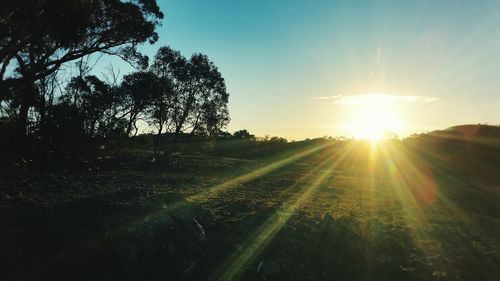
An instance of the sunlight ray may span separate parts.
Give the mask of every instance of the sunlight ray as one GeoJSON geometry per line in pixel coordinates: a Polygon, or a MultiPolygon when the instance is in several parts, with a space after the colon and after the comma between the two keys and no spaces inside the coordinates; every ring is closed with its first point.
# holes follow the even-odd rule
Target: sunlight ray
{"type": "Polygon", "coordinates": [[[299,152],[290,156],[257,169],[248,173],[229,180],[225,182],[210,188],[205,191],[188,197],[186,201],[203,201],[219,193],[235,187],[263,176],[285,166],[290,164],[314,153],[326,147],[328,145],[322,144],[308,149],[304,151],[299,152]]]}
{"type": "MultiPolygon", "coordinates": [[[[113,236],[122,234],[141,225],[141,222],[148,221],[152,218],[159,216],[167,216],[174,211],[189,207],[190,202],[201,202],[217,194],[239,186],[250,181],[263,176],[276,170],[313,154],[327,147],[329,144],[323,143],[325,144],[315,144],[314,146],[298,152],[294,152],[284,158],[266,165],[250,172],[239,176],[212,187],[200,193],[188,197],[184,200],[173,202],[165,205],[161,208],[148,214],[123,225],[116,226],[108,231],[106,235],[113,236]]],[[[105,239],[105,237],[101,237],[88,240],[65,251],[65,254],[71,253],[90,246],[98,244],[100,240],[105,239]]]]}
{"type": "Polygon", "coordinates": [[[340,162],[343,161],[351,147],[348,147],[342,152],[334,162],[328,165],[333,159],[333,156],[330,157],[314,169],[307,174],[307,179],[313,175],[317,177],[310,185],[305,187],[303,192],[299,192],[291,199],[284,203],[283,207],[270,217],[246,240],[242,251],[231,256],[226,263],[217,270],[210,280],[238,280],[245,271],[255,260],[271,241],[273,238],[292,216],[295,212],[316,190],[323,182],[326,177],[330,175],[332,170],[337,167],[340,162]]]}
{"type": "Polygon", "coordinates": [[[424,240],[427,235],[424,231],[423,225],[426,218],[419,203],[412,192],[408,181],[422,181],[421,175],[414,173],[413,172],[411,178],[406,173],[406,169],[411,169],[409,163],[397,158],[399,152],[391,150],[388,150],[388,147],[381,147],[381,151],[389,166],[389,174],[391,181],[391,186],[396,194],[404,209],[403,217],[407,225],[412,231],[412,232],[418,239],[413,242],[417,243],[424,240]]]}
{"type": "MultiPolygon", "coordinates": [[[[472,234],[482,226],[472,220],[467,213],[463,211],[450,200],[447,195],[437,191],[439,187],[435,178],[432,178],[432,182],[427,181],[429,176],[434,177],[425,172],[426,164],[421,161],[424,161],[411,151],[406,151],[402,152],[400,147],[395,147],[389,144],[383,150],[390,159],[392,171],[390,176],[394,176],[394,168],[400,176],[401,175],[398,186],[393,186],[399,193],[401,202],[411,205],[414,211],[406,214],[406,221],[415,237],[414,242],[422,252],[429,254],[429,251],[437,251],[437,255],[441,255],[442,249],[430,249],[427,244],[432,240],[432,220],[440,220],[445,217],[454,219],[448,222],[460,226],[465,226],[472,234]],[[418,197],[418,194],[414,193],[411,189],[419,188],[424,189],[429,188],[429,184],[433,185],[435,198],[432,202],[418,197]],[[432,206],[438,198],[443,207],[432,208],[432,206]],[[402,155],[406,155],[404,159],[402,155]]],[[[442,170],[438,172],[442,175],[449,175],[456,190],[464,183],[458,181],[446,171],[442,170]]],[[[476,258],[494,268],[494,261],[486,256],[476,255],[476,258]]]]}

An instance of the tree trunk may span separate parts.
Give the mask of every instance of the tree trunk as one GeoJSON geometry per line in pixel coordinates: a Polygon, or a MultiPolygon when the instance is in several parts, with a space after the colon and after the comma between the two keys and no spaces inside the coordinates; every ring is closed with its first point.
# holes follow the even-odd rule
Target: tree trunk
{"type": "Polygon", "coordinates": [[[132,112],[130,114],[130,118],[128,124],[126,133],[127,137],[129,137],[132,130],[133,125],[135,122],[136,113],[132,112]]]}
{"type": "Polygon", "coordinates": [[[28,116],[29,106],[25,100],[24,98],[23,101],[21,104],[19,112],[18,128],[18,132],[19,136],[20,137],[24,140],[26,136],[27,128],[27,122],[28,116]]]}
{"type": "Polygon", "coordinates": [[[163,120],[160,119],[159,124],[159,128],[158,130],[156,139],[154,149],[154,154],[156,154],[158,149],[160,146],[162,142],[162,134],[161,136],[163,129],[163,120]]]}

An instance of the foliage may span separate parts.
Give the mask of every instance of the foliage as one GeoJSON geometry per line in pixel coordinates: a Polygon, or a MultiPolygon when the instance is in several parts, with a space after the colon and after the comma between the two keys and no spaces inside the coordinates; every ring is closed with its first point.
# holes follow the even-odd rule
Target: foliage
{"type": "MultiPolygon", "coordinates": [[[[189,60],[185,58],[177,51],[175,51],[168,47],[163,47],[158,50],[150,70],[161,78],[170,80],[173,94],[171,98],[166,101],[166,104],[171,104],[168,111],[164,112],[165,116],[163,121],[165,124],[157,124],[161,127],[172,128],[174,135],[174,139],[178,139],[180,133],[188,130],[189,134],[195,134],[213,137],[217,135],[229,122],[229,116],[227,108],[227,104],[229,95],[226,90],[225,82],[214,63],[210,61],[206,55],[200,54],[193,54],[189,60]]],[[[157,134],[161,134],[160,130],[157,134]]]]}
{"type": "Polygon", "coordinates": [[[5,0],[1,2],[0,23],[0,103],[9,107],[18,116],[20,132],[23,136],[26,132],[27,120],[30,108],[37,105],[38,88],[40,81],[55,73],[66,63],[97,53],[111,54],[143,66],[148,61],[146,57],[137,52],[137,46],[144,42],[155,43],[158,38],[155,28],[163,16],[157,5],[155,0],[133,0],[129,1],[111,0],[86,1],[80,0],[59,1],[55,0],[5,0]]]}
{"type": "Polygon", "coordinates": [[[115,142],[145,131],[144,124],[157,129],[156,148],[164,143],[164,134],[171,134],[170,143],[177,145],[186,134],[192,137],[199,136],[208,139],[214,139],[229,122],[227,105],[229,96],[222,76],[213,62],[204,54],[194,54],[188,59],[169,47],[160,47],[151,67],[147,68],[147,57],[137,52],[137,46],[144,42],[155,43],[159,37],[154,30],[164,16],[154,0],[108,1],[72,1],[2,1],[0,28],[0,108],[2,142],[8,147],[19,147],[18,152],[27,153],[28,141],[39,144],[37,152],[56,150],[66,151],[73,150],[95,143],[115,142]],[[104,78],[89,74],[88,56],[97,53],[117,56],[141,68],[120,78],[112,68],[104,78]],[[78,61],[68,69],[62,67],[72,61],[78,61]],[[74,76],[66,81],[64,75],[74,76]]]}

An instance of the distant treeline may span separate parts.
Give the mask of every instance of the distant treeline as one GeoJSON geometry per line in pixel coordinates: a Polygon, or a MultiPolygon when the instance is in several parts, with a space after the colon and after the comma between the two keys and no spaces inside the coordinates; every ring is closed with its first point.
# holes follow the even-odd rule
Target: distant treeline
{"type": "MultiPolygon", "coordinates": [[[[182,134],[177,137],[171,133],[166,133],[162,135],[162,139],[167,143],[173,143],[175,138],[177,138],[179,143],[178,147],[172,147],[173,151],[167,152],[178,152],[188,154],[201,154],[234,157],[264,157],[272,154],[281,152],[295,146],[293,142],[290,142],[285,138],[273,136],[257,137],[245,129],[233,132],[232,134],[226,131],[222,131],[214,138],[208,139],[202,135],[193,136],[189,134],[182,134]]],[[[145,151],[155,147],[156,140],[158,136],[155,134],[143,134],[130,138],[125,146],[131,149],[138,149],[145,151]]]]}
{"type": "Polygon", "coordinates": [[[159,39],[155,30],[163,16],[155,0],[134,0],[130,1],[110,0],[86,1],[82,0],[60,1],[53,0],[15,1],[2,1],[0,12],[0,141],[4,150],[19,153],[84,150],[86,146],[98,143],[118,143],[138,134],[141,130],[139,122],[156,132],[155,147],[176,146],[187,135],[198,138],[212,139],[218,137],[230,120],[227,105],[229,96],[223,77],[215,65],[205,54],[193,54],[189,59],[169,47],[161,47],[150,63],[147,56],[138,52],[137,47],[144,42],[154,43],[159,39]],[[134,66],[136,71],[121,77],[117,69],[110,66],[96,71],[104,72],[101,76],[92,75],[95,59],[101,55],[110,55],[119,57],[134,66]],[[170,138],[164,139],[166,133],[170,138]]]}

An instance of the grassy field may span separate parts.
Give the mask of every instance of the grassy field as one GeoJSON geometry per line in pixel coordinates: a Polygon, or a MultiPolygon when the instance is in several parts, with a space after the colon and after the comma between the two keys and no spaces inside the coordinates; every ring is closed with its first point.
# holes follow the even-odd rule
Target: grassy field
{"type": "Polygon", "coordinates": [[[75,159],[62,163],[57,167],[44,168],[28,161],[8,162],[2,168],[0,183],[0,279],[5,280],[500,280],[500,181],[498,168],[488,164],[480,169],[463,153],[434,152],[424,153],[410,144],[397,142],[374,145],[356,142],[313,144],[283,151],[264,158],[230,158],[202,155],[174,155],[156,158],[146,152],[104,156],[90,159],[75,159]]]}

